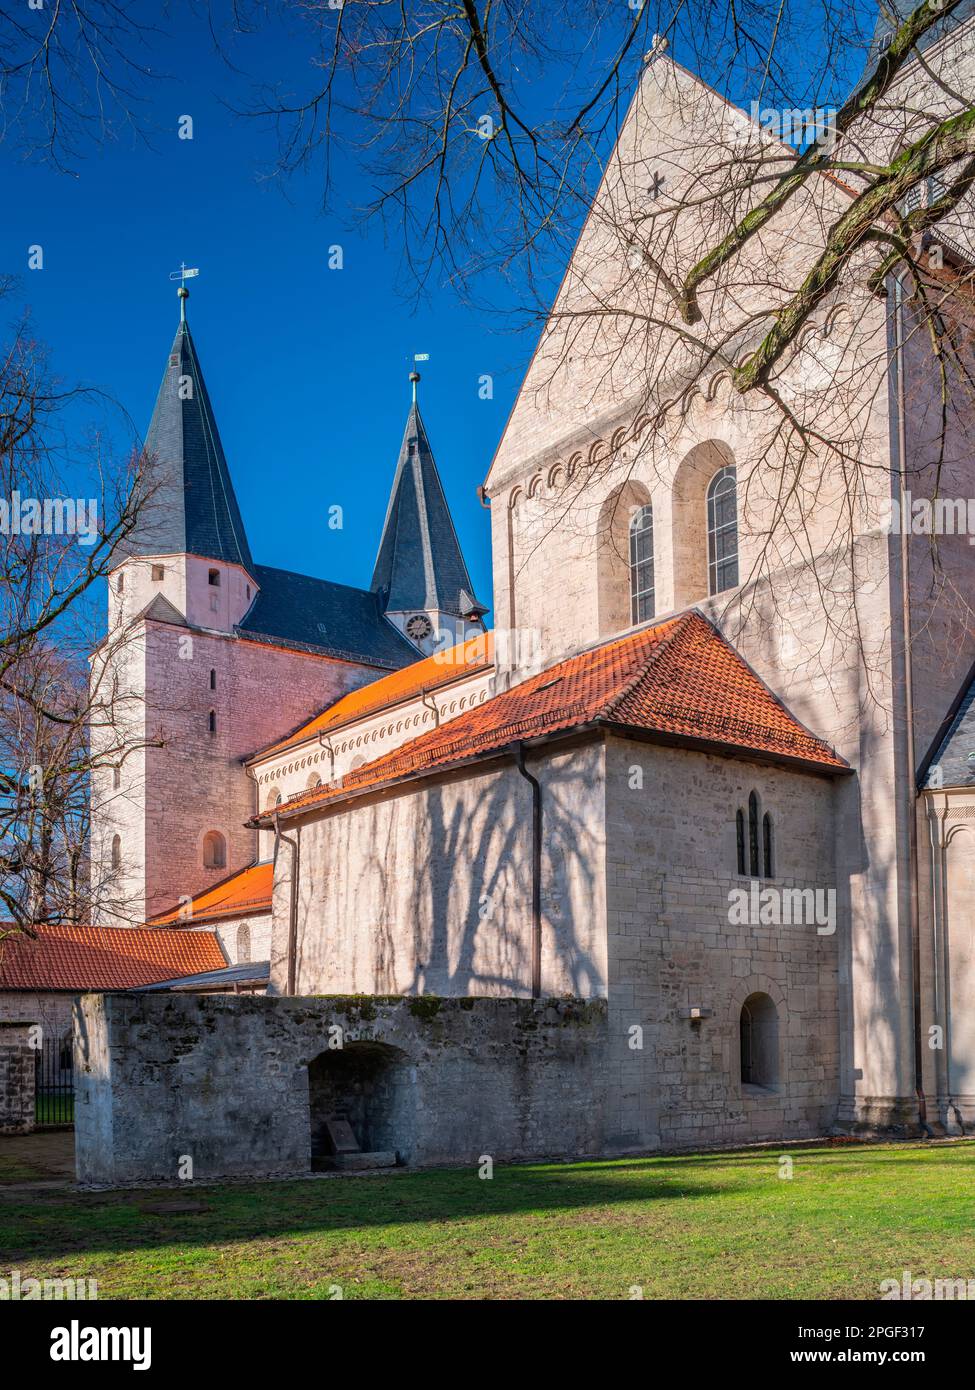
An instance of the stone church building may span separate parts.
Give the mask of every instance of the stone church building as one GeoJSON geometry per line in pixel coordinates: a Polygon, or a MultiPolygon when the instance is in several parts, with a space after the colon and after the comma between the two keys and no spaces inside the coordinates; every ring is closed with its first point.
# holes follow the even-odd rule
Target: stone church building
{"type": "MultiPolygon", "coordinates": [[[[83,1174],[104,1180],[165,1173],[170,1135],[192,1136],[206,1173],[302,1170],[335,1116],[348,1120],[361,1148],[410,1162],[584,1152],[609,1154],[826,1135],[962,1133],[975,1123],[975,627],[975,553],[966,536],[948,537],[935,561],[929,537],[890,523],[910,497],[973,495],[971,404],[960,390],[943,417],[931,348],[893,274],[885,294],[843,286],[811,317],[776,382],[778,396],[736,392],[720,353],[688,346],[643,255],[638,207],[654,174],[674,209],[661,262],[677,272],[707,239],[694,189],[720,150],[753,155],[766,135],[690,72],[657,50],[649,60],[481,491],[490,512],[494,588],[490,629],[470,583],[414,391],[368,591],[258,565],[252,557],[184,307],[146,441],[163,469],[160,505],[111,579],[109,636],[95,661],[114,662],[138,700],[138,749],[95,790],[95,859],[124,880],[131,920],[217,932],[229,965],[269,961],[267,995],[242,1000],[156,993],[82,1003],[79,1026],[92,1125],[78,1128],[83,1174]],[[660,321],[659,344],[619,327],[627,315],[660,321]],[[148,1091],[130,1055],[137,1036],[156,1084],[148,1091]],[[850,470],[822,440],[854,440],[850,470]]],[[[744,251],[733,278],[736,302],[768,312],[779,282],[797,282],[856,189],[821,174],[744,251]]],[[[971,81],[972,19],[963,19],[931,43],[925,63],[953,82],[971,81]]],[[[889,156],[927,75],[915,62],[873,132],[889,156]]],[[[962,219],[945,240],[938,273],[950,287],[970,268],[971,224],[962,219]]],[[[719,336],[733,289],[720,283],[700,300],[706,326],[719,336]]]]}

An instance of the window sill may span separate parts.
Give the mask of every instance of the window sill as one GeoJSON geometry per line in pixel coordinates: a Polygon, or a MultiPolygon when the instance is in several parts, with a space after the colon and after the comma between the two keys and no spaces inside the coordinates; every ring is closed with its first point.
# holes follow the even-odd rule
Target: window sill
{"type": "Polygon", "coordinates": [[[780,1093],[778,1086],[765,1086],[754,1083],[741,1083],[742,1099],[757,1103],[777,1101],[780,1093]]]}

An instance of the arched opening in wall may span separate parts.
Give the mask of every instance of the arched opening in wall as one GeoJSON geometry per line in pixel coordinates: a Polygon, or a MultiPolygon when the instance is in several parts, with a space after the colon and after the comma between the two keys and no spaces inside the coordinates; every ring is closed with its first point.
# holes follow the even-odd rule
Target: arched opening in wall
{"type": "Polygon", "coordinates": [[[674,573],[674,609],[682,609],[704,599],[713,591],[709,587],[709,511],[708,490],[716,475],[726,468],[734,470],[735,460],[731,449],[722,441],[710,440],[697,445],[686,454],[676,469],[672,486],[672,538],[674,573]]]}
{"type": "Polygon", "coordinates": [[[251,937],[249,924],[243,923],[238,927],[236,935],[236,957],[237,963],[250,963],[251,954],[251,937]]]}
{"type": "Polygon", "coordinates": [[[350,771],[354,771],[365,765],[368,760],[364,755],[357,755],[352,761],[350,765],[350,771]]]}
{"type": "Polygon", "coordinates": [[[763,817],[763,866],[765,878],[772,878],[774,874],[774,836],[772,820],[770,815],[767,811],[763,817]]]}
{"type": "Polygon", "coordinates": [[[407,1055],[397,1048],[376,1042],[347,1041],[342,1048],[324,1051],[309,1063],[308,1070],[312,1168],[356,1167],[356,1155],[388,1155],[390,1162],[408,1163],[415,1141],[414,1092],[407,1055]]]}
{"type": "Polygon", "coordinates": [[[771,998],[765,993],[754,993],[747,998],[741,1008],[740,1021],[740,1061],[742,1085],[771,1089],[779,1083],[779,1024],[777,1010],[771,998]]]}
{"type": "Polygon", "coordinates": [[[111,843],[111,868],[118,871],[121,867],[122,854],[121,849],[121,838],[119,834],[113,836],[111,843]]]}
{"type": "Polygon", "coordinates": [[[220,832],[212,831],[206,833],[203,840],[203,864],[205,868],[226,868],[226,841],[220,832]]]}
{"type": "Polygon", "coordinates": [[[306,790],[314,790],[322,785],[322,781],[320,775],[316,772],[310,775],[306,784],[306,790]]]}
{"type": "Polygon", "coordinates": [[[653,540],[651,501],[647,487],[631,479],[616,489],[605,500],[599,512],[596,540],[598,624],[600,636],[609,636],[653,615],[654,589],[653,540]],[[642,603],[634,604],[634,582],[640,585],[642,603]],[[643,617],[635,617],[633,613],[648,608],[643,617]],[[637,564],[634,569],[634,538],[636,542],[637,564]]]}
{"type": "Polygon", "coordinates": [[[759,806],[757,792],[751,791],[748,800],[749,853],[749,873],[754,878],[758,878],[760,874],[759,831],[759,806]]]}

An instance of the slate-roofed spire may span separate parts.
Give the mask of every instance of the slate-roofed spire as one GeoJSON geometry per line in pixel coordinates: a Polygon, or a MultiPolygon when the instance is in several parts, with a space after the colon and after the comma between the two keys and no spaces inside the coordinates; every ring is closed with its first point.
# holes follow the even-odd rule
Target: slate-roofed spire
{"type": "Polygon", "coordinates": [[[180,287],[181,319],[168,359],[145,443],[147,451],[156,457],[158,479],[155,494],[129,545],[135,554],[189,553],[240,565],[253,573],[253,562],[200,364],[184,313],[188,291],[180,287]]]}
{"type": "Polygon", "coordinates": [[[476,599],[415,397],[415,386],[419,376],[414,371],[414,398],[408,415],[371,585],[385,611],[435,610],[457,617],[479,616],[487,611],[476,599]]]}

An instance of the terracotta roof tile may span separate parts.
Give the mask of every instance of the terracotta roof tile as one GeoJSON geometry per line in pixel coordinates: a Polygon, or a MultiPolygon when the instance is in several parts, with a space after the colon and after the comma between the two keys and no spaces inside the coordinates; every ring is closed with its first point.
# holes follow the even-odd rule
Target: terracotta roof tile
{"type": "Polygon", "coordinates": [[[222,968],[226,963],[215,934],[206,931],[162,930],[151,928],[109,928],[58,924],[35,927],[36,939],[17,934],[0,940],[0,990],[83,991],[122,990],[167,979],[222,968]]]}
{"type": "Polygon", "coordinates": [[[348,693],[286,738],[261,750],[253,756],[262,758],[284,750],[322,733],[438,688],[459,679],[488,669],[493,661],[493,634],[487,633],[419,661],[348,693]]]}
{"type": "MultiPolygon", "coordinates": [[[[589,725],[623,728],[652,735],[797,763],[823,771],[843,771],[848,764],[796,720],[703,615],[693,611],[569,658],[345,776],[340,783],[291,797],[281,810],[287,814],[502,750],[510,743],[589,725]]],[[[269,824],[267,814],[251,822],[269,824]]]]}
{"type": "Polygon", "coordinates": [[[157,926],[173,922],[196,922],[270,911],[273,877],[273,864],[269,861],[248,866],[192,899],[190,903],[181,905],[151,919],[150,925],[157,926]]]}

